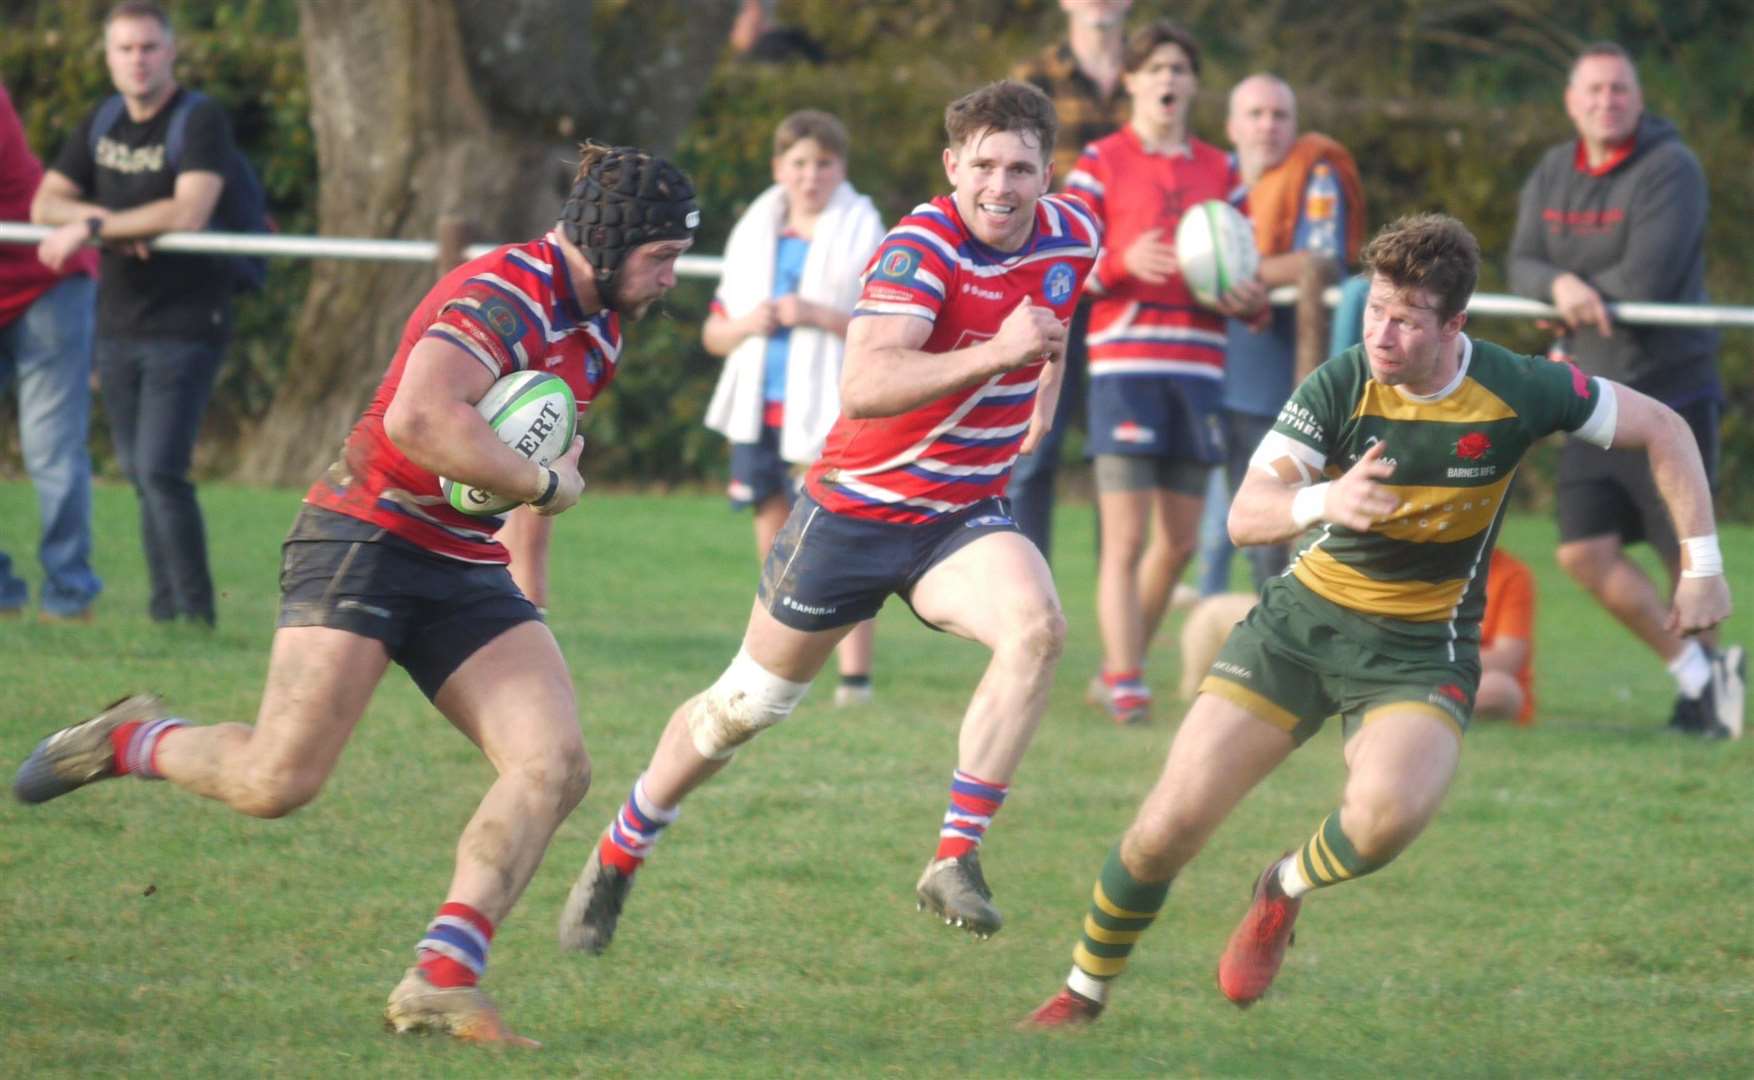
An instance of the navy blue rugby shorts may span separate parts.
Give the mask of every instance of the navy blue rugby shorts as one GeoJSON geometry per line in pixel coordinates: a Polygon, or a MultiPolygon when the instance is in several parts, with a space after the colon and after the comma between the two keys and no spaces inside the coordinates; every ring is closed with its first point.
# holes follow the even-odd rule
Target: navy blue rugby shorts
{"type": "Polygon", "coordinates": [[[821,631],[862,621],[875,616],[891,593],[910,603],[910,592],[926,573],[972,541],[995,532],[1019,532],[1005,499],[994,497],[930,523],[916,525],[864,520],[830,512],[803,492],[777,537],[763,568],[758,600],[780,623],[804,632],[821,631]]]}

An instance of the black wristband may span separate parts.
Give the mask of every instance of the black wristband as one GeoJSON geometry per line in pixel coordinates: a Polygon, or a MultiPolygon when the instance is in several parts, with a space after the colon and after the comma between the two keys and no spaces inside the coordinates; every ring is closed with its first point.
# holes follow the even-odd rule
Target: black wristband
{"type": "Polygon", "coordinates": [[[104,218],[94,215],[87,218],[85,223],[88,233],[88,238],[94,240],[100,237],[101,229],[104,218]]]}
{"type": "Polygon", "coordinates": [[[559,480],[558,473],[553,469],[544,467],[547,477],[547,482],[544,492],[538,497],[531,501],[531,505],[537,507],[543,507],[552,502],[558,490],[559,480]]]}

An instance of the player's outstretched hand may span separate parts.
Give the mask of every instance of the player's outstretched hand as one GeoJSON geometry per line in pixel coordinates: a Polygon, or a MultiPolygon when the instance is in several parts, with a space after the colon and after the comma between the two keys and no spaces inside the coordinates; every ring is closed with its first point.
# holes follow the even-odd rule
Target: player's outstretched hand
{"type": "Polygon", "coordinates": [[[1724,575],[1717,574],[1707,577],[1682,577],[1675,589],[1673,605],[1666,621],[1666,627],[1672,633],[1679,635],[1693,634],[1710,629],[1728,618],[1732,607],[1729,589],[1724,575]]]}
{"type": "Polygon", "coordinates": [[[559,478],[557,489],[552,499],[540,506],[530,503],[531,507],[538,515],[551,516],[560,514],[574,506],[580,501],[585,484],[578,467],[584,441],[582,436],[576,434],[567,452],[549,465],[559,478]]]}
{"type": "Polygon", "coordinates": [[[1051,308],[1033,304],[1026,295],[1001,324],[994,341],[1006,362],[1004,370],[1010,370],[1041,360],[1054,361],[1063,355],[1067,336],[1067,328],[1051,308]]]}
{"type": "Polygon", "coordinates": [[[1367,531],[1396,510],[1400,504],[1400,499],[1382,483],[1394,473],[1395,462],[1385,458],[1386,442],[1374,442],[1351,468],[1329,486],[1324,503],[1324,519],[1359,532],[1367,531]]]}

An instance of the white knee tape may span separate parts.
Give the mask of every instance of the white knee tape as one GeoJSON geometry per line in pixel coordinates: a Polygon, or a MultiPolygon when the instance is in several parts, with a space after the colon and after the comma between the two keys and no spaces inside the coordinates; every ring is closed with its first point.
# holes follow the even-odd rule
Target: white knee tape
{"type": "Polygon", "coordinates": [[[716,683],[697,699],[690,711],[688,721],[695,749],[705,757],[714,760],[729,759],[737,748],[765,729],[785,719],[809,689],[810,682],[794,682],[772,675],[742,649],[716,683]]]}

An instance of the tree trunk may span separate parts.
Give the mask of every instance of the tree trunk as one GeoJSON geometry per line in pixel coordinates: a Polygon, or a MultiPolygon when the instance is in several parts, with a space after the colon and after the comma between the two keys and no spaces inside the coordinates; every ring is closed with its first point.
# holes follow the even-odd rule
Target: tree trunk
{"type": "MultiPolygon", "coordinates": [[[[445,217],[468,221],[477,240],[517,242],[539,234],[555,221],[571,175],[577,140],[588,137],[666,152],[691,117],[734,14],[735,0],[642,0],[636,3],[580,0],[298,0],[320,176],[319,230],[324,235],[432,239],[445,217]]],[[[335,260],[316,262],[307,298],[297,317],[288,368],[267,415],[248,439],[236,474],[246,482],[303,485],[330,463],[394,354],[407,316],[435,278],[432,266],[335,260]]]]}

